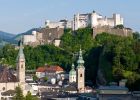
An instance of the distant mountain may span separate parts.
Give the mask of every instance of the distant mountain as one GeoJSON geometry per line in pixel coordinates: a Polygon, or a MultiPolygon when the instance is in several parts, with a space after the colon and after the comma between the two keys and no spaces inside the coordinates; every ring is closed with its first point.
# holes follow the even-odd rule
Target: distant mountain
{"type": "Polygon", "coordinates": [[[4,44],[7,43],[15,43],[15,41],[11,39],[16,35],[14,34],[2,31],[0,31],[0,43],[4,44]]]}
{"type": "Polygon", "coordinates": [[[14,34],[5,32],[4,31],[0,31],[0,38],[4,40],[10,39],[15,36],[14,34]]]}
{"type": "Polygon", "coordinates": [[[8,43],[13,44],[17,44],[20,39],[21,36],[27,34],[32,34],[32,31],[37,31],[41,29],[39,28],[33,28],[23,33],[20,33],[16,35],[14,34],[2,31],[0,31],[0,47],[1,47],[8,43]]]}

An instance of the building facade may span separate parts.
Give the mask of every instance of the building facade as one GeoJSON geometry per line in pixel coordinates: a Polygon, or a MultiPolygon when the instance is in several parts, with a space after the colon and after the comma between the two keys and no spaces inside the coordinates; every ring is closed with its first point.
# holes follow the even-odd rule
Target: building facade
{"type": "Polygon", "coordinates": [[[45,23],[45,27],[48,28],[58,28],[56,27],[63,28],[72,28],[73,22],[71,21],[66,20],[64,19],[65,20],[61,20],[58,22],[53,22],[49,20],[46,20],[45,23]]]}
{"type": "Polygon", "coordinates": [[[43,37],[42,33],[36,31],[32,31],[32,33],[27,35],[23,35],[23,44],[26,45],[32,45],[33,46],[40,45],[44,44],[43,37]]]}
{"type": "Polygon", "coordinates": [[[74,16],[73,26],[73,30],[78,30],[79,28],[92,27],[90,28],[101,26],[109,26],[113,27],[117,25],[123,25],[123,19],[120,14],[113,14],[113,17],[112,18],[108,18],[105,16],[104,18],[103,16],[99,14],[94,11],[91,13],[83,14],[79,14],[79,13],[75,15],[74,16]]]}

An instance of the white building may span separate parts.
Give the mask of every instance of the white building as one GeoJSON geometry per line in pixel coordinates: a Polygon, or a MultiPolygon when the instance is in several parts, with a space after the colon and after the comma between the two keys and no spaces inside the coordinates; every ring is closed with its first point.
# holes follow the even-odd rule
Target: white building
{"type": "Polygon", "coordinates": [[[43,35],[44,34],[36,31],[32,31],[32,34],[24,35],[23,36],[23,44],[26,45],[30,45],[35,46],[44,44],[43,35]]]}
{"type": "Polygon", "coordinates": [[[122,24],[123,26],[123,19],[120,14],[113,14],[113,17],[112,18],[108,18],[105,16],[104,18],[103,16],[99,14],[94,11],[91,13],[83,14],[79,14],[79,13],[75,15],[74,16],[73,30],[76,30],[80,28],[90,27],[94,28],[92,27],[103,26],[107,26],[105,25],[109,26],[114,27],[114,26],[122,24]]]}
{"type": "Polygon", "coordinates": [[[46,20],[45,25],[45,27],[52,28],[58,28],[56,27],[63,28],[72,28],[73,23],[72,22],[72,21],[65,20],[61,20],[58,22],[51,22],[50,20],[46,20]]]}
{"type": "Polygon", "coordinates": [[[91,27],[91,28],[99,26],[109,26],[114,27],[114,26],[122,24],[123,26],[123,19],[120,14],[112,14],[114,15],[110,18],[105,17],[107,16],[103,17],[103,16],[99,14],[94,11],[91,13],[83,14],[79,14],[79,13],[74,15],[74,19],[71,21],[65,20],[61,20],[58,22],[52,22],[48,20],[46,20],[45,25],[45,27],[52,28],[57,28],[55,27],[64,28],[73,28],[71,29],[76,30],[80,28],[91,27]]]}
{"type": "Polygon", "coordinates": [[[23,35],[23,44],[26,45],[29,43],[36,42],[37,40],[36,31],[32,31],[32,34],[30,35],[23,35]]]}

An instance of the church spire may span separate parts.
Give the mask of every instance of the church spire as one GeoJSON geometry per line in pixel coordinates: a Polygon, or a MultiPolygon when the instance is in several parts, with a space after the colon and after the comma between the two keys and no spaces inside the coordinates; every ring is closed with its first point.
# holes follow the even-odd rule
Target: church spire
{"type": "Polygon", "coordinates": [[[20,42],[19,52],[17,57],[17,61],[20,59],[25,59],[25,57],[23,51],[22,38],[20,42]]]}
{"type": "Polygon", "coordinates": [[[16,64],[17,62],[17,68],[16,66],[17,70],[17,77],[20,83],[25,83],[25,58],[23,50],[22,39],[21,39],[20,43],[19,50],[17,58],[16,62],[17,60],[16,64]]]}
{"type": "Polygon", "coordinates": [[[80,48],[78,62],[77,60],[78,66],[76,67],[85,67],[83,66],[84,62],[82,55],[82,51],[81,48],[80,48]]]}

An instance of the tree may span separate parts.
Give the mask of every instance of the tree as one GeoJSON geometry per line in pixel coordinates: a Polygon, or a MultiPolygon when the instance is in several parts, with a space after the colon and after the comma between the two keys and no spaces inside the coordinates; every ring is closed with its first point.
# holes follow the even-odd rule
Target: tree
{"type": "Polygon", "coordinates": [[[119,29],[123,29],[125,27],[121,24],[116,26],[113,28],[119,29]]]}
{"type": "Polygon", "coordinates": [[[33,75],[33,81],[37,81],[38,79],[39,78],[35,75],[33,75]]]}
{"type": "Polygon", "coordinates": [[[26,94],[25,100],[38,100],[38,98],[31,95],[31,92],[28,91],[27,96],[26,94]]]}
{"type": "Polygon", "coordinates": [[[133,34],[133,38],[136,40],[140,39],[140,33],[138,32],[134,32],[133,34]]]}
{"type": "Polygon", "coordinates": [[[13,100],[25,100],[23,93],[23,92],[20,86],[17,86],[15,89],[15,97],[14,95],[13,100]]]}
{"type": "Polygon", "coordinates": [[[44,77],[44,81],[47,82],[48,78],[49,77],[44,77]]]}

